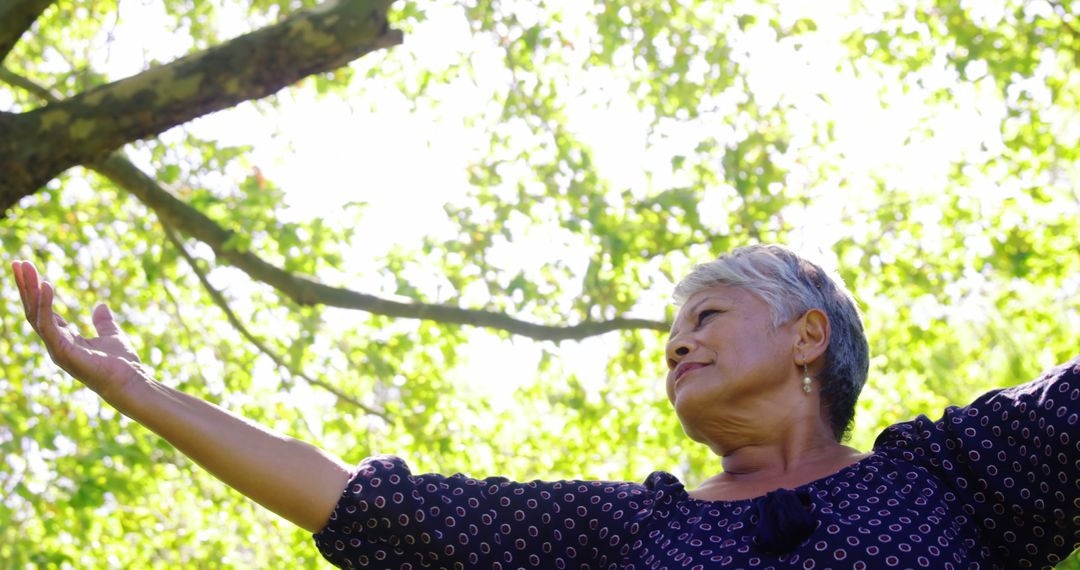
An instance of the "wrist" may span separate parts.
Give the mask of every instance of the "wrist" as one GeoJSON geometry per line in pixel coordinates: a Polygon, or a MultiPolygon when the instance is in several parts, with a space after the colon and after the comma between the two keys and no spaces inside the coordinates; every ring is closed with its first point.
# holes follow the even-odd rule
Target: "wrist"
{"type": "Polygon", "coordinates": [[[130,373],[124,375],[98,392],[99,396],[107,403],[125,415],[137,420],[137,405],[141,402],[145,402],[149,392],[157,384],[157,380],[153,377],[153,371],[143,363],[132,362],[130,373]]]}

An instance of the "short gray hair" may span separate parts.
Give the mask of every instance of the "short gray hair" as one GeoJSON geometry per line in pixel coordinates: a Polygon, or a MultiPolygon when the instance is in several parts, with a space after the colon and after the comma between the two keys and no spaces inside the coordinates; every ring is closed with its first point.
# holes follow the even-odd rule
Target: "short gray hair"
{"type": "Polygon", "coordinates": [[[696,266],[691,273],[677,284],[674,294],[676,302],[680,305],[697,292],[716,285],[726,285],[740,288],[760,298],[771,308],[774,329],[816,307],[828,316],[831,336],[825,355],[825,367],[817,377],[822,386],[822,399],[828,410],[829,420],[837,441],[841,441],[849,432],[853,422],[856,402],[867,378],[869,363],[869,349],[864,331],[861,314],[853,297],[838,276],[830,275],[818,265],[811,262],[784,246],[757,244],[738,248],[710,262],[696,266]]]}

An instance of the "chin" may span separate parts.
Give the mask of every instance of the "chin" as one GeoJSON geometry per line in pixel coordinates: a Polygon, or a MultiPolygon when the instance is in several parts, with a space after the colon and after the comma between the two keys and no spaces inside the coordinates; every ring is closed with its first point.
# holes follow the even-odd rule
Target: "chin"
{"type": "Polygon", "coordinates": [[[700,443],[705,443],[705,439],[699,431],[694,427],[693,423],[685,421],[682,416],[677,411],[684,434],[693,441],[700,443]]]}
{"type": "Polygon", "coordinates": [[[676,394],[670,399],[672,407],[688,434],[694,430],[694,425],[715,415],[716,407],[725,401],[724,394],[713,393],[696,390],[691,386],[681,386],[678,394],[676,394]]]}
{"type": "Polygon", "coordinates": [[[684,427],[684,433],[693,441],[699,443],[706,443],[705,438],[695,431],[692,431],[684,427]]]}
{"type": "Polygon", "coordinates": [[[716,455],[722,457],[724,456],[724,451],[717,446],[715,441],[712,441],[705,437],[690,425],[683,423],[682,425],[685,435],[694,442],[702,444],[706,446],[716,455]]]}

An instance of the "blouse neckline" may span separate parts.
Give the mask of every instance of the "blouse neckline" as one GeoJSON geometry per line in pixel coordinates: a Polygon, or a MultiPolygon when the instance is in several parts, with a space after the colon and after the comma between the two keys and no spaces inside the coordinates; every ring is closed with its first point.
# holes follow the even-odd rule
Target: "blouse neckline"
{"type": "Polygon", "coordinates": [[[770,493],[784,489],[788,489],[792,491],[809,491],[828,486],[830,482],[848,472],[859,469],[872,462],[877,464],[884,459],[876,449],[871,451],[870,455],[842,468],[831,474],[792,488],[780,488],[758,496],[743,499],[723,500],[707,500],[690,497],[681,480],[675,475],[665,471],[658,471],[648,478],[653,484],[653,488],[663,492],[678,501],[703,506],[734,506],[751,505],[763,499],[770,493]]]}

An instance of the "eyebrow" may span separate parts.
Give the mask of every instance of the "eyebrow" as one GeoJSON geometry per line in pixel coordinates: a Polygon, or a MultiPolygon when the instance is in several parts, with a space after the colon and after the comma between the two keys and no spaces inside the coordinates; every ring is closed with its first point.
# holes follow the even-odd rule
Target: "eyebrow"
{"type": "MultiPolygon", "coordinates": [[[[687,309],[688,312],[691,313],[699,306],[712,298],[713,297],[705,297],[692,305],[691,308],[687,309]]],[[[673,329],[669,334],[669,341],[674,338],[674,337],[678,329],[673,329]]]]}

